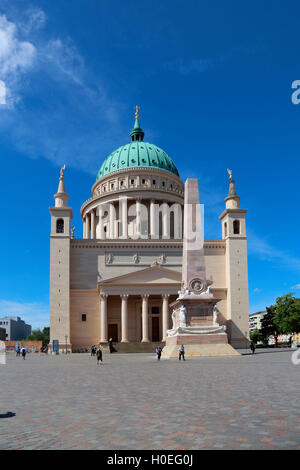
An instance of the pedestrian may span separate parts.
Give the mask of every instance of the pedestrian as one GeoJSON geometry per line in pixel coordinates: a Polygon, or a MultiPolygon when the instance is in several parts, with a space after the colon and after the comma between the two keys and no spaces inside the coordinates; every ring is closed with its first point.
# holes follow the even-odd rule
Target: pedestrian
{"type": "Polygon", "coordinates": [[[97,360],[97,364],[102,363],[102,350],[100,346],[99,347],[96,353],[97,360]]]}
{"type": "Polygon", "coordinates": [[[113,345],[112,338],[110,338],[108,342],[109,344],[109,349],[110,353],[116,352],[116,350],[113,345]]]}
{"type": "Polygon", "coordinates": [[[21,351],[19,346],[18,345],[16,352],[16,357],[20,357],[20,351],[21,351]]]}
{"type": "Polygon", "coordinates": [[[43,353],[43,347],[42,348],[41,346],[39,351],[41,356],[43,353]]]}
{"type": "Polygon", "coordinates": [[[91,356],[94,356],[94,344],[91,348],[91,356]]]}
{"type": "Polygon", "coordinates": [[[162,350],[160,346],[159,346],[156,348],[157,360],[160,361],[162,350]]]}
{"type": "Polygon", "coordinates": [[[256,347],[254,342],[252,341],[251,340],[250,347],[250,348],[252,352],[253,355],[255,352],[256,347]]]}
{"type": "Polygon", "coordinates": [[[182,357],[183,361],[185,361],[184,352],[185,352],[183,344],[182,344],[179,349],[179,359],[180,361],[182,357]]]}
{"type": "Polygon", "coordinates": [[[21,349],[21,353],[23,360],[25,360],[26,354],[26,350],[24,347],[21,349]]]}

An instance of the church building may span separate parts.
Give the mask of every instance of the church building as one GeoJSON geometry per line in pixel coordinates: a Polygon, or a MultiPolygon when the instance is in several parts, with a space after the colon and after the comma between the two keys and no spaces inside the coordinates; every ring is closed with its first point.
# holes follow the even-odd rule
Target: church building
{"type": "MultiPolygon", "coordinates": [[[[64,167],[61,169],[58,190],[54,196],[55,206],[50,208],[51,220],[50,247],[50,349],[54,340],[58,340],[60,349],[74,352],[99,344],[105,345],[111,337],[117,350],[121,352],[153,352],[157,343],[164,344],[167,330],[172,327],[170,304],[176,300],[181,284],[183,234],[184,184],[173,161],[165,151],[153,144],[145,142],[137,111],[129,142],[112,152],[102,163],[91,191],[91,197],[84,202],[80,210],[83,227],[82,237],[77,239],[71,224],[72,210],[68,205],[69,197],[65,190],[64,179],[64,167]]],[[[235,348],[245,347],[249,338],[248,315],[248,292],[247,241],[245,219],[247,210],[240,208],[239,199],[230,170],[229,192],[225,200],[224,212],[219,216],[222,233],[222,239],[204,239],[204,248],[206,275],[211,283],[210,291],[218,298],[219,323],[226,326],[229,343],[235,348]]],[[[199,201],[206,204],[210,201],[199,201]]]]}

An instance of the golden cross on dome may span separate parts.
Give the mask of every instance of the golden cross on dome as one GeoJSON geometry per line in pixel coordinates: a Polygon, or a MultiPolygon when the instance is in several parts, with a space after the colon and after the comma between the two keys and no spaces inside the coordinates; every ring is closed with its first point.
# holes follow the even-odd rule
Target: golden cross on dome
{"type": "Polygon", "coordinates": [[[135,106],[135,119],[139,119],[139,112],[140,106],[135,106]]]}

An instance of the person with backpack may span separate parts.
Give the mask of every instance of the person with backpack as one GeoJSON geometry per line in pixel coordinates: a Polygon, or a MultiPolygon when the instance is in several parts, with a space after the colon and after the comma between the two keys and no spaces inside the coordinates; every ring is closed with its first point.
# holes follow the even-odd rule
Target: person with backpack
{"type": "Polygon", "coordinates": [[[162,351],[162,350],[160,346],[159,345],[156,349],[157,359],[159,362],[161,357],[162,351]]]}
{"type": "Polygon", "coordinates": [[[102,350],[100,346],[99,347],[96,353],[97,360],[97,364],[99,364],[103,362],[102,359],[102,350]]]}
{"type": "Polygon", "coordinates": [[[23,360],[25,360],[26,354],[26,349],[23,347],[21,351],[21,353],[23,360]]]}
{"type": "Polygon", "coordinates": [[[179,349],[179,359],[180,361],[182,357],[183,361],[185,361],[184,352],[185,352],[183,344],[182,344],[179,349]]]}
{"type": "Polygon", "coordinates": [[[254,342],[252,341],[251,340],[250,347],[250,348],[252,352],[253,355],[255,352],[256,347],[254,342]]]}

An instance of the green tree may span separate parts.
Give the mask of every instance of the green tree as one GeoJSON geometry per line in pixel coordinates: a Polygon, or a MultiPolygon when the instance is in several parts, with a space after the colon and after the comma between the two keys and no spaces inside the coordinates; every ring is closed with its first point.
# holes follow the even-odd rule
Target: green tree
{"type": "Polygon", "coordinates": [[[266,308],[267,314],[262,318],[261,323],[261,327],[260,331],[262,340],[266,344],[270,336],[274,336],[275,342],[276,347],[278,343],[278,336],[280,332],[277,327],[277,326],[274,322],[274,318],[276,310],[276,306],[272,305],[271,306],[266,308]]]}
{"type": "Polygon", "coordinates": [[[261,340],[261,336],[260,332],[256,327],[256,329],[250,332],[250,340],[254,342],[256,345],[257,343],[257,342],[261,340]]]}
{"type": "Polygon", "coordinates": [[[274,319],[274,323],[280,333],[287,334],[294,334],[300,332],[300,298],[296,298],[292,292],[281,297],[277,297],[276,301],[274,319]]]}
{"type": "Polygon", "coordinates": [[[33,330],[31,334],[28,336],[27,336],[26,340],[38,341],[42,341],[43,346],[47,346],[50,340],[50,327],[44,327],[42,331],[39,329],[33,330]]]}

